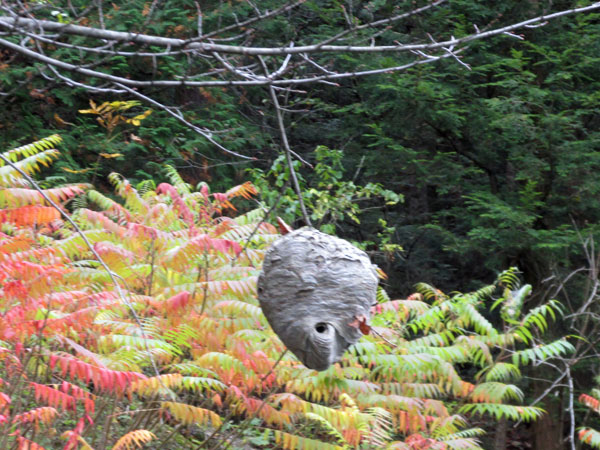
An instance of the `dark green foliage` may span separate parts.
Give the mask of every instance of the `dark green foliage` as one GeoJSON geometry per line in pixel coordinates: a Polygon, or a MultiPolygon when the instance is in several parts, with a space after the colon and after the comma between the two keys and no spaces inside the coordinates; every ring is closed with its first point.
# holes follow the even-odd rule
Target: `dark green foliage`
{"type": "MultiPolygon", "coordinates": [[[[405,259],[396,260],[394,269],[408,274],[408,284],[423,278],[444,286],[465,278],[484,278],[510,264],[519,264],[530,282],[539,283],[556,263],[568,266],[580,243],[575,227],[585,234],[594,231],[600,211],[597,205],[599,156],[597,97],[600,70],[598,14],[581,17],[557,20],[543,27],[524,31],[522,41],[505,36],[472,44],[463,59],[473,70],[469,70],[450,59],[436,65],[423,65],[402,73],[368,78],[339,89],[335,97],[324,91],[314,103],[327,114],[318,134],[319,143],[343,142],[344,162],[350,173],[361,163],[360,182],[376,180],[405,196],[406,202],[387,213],[387,220],[396,226],[398,241],[406,248],[405,259]]],[[[412,34],[447,26],[446,34],[463,35],[473,23],[483,26],[495,20],[512,21],[534,11],[528,2],[505,2],[488,6],[468,1],[452,3],[452,12],[445,8],[428,20],[413,24],[412,34]]],[[[299,130],[294,135],[312,145],[313,141],[299,130]]]]}

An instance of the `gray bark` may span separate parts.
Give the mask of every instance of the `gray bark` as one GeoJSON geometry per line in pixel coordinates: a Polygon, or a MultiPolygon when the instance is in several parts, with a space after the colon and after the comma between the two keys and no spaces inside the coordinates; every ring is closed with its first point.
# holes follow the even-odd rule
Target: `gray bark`
{"type": "MultiPolygon", "coordinates": [[[[18,35],[18,27],[29,27],[33,30],[57,31],[63,33],[72,34],[113,41],[128,42],[174,48],[183,47],[209,53],[214,52],[247,55],[281,55],[311,53],[342,52],[374,53],[385,52],[407,52],[440,49],[446,50],[452,47],[493,36],[509,33],[516,30],[530,26],[537,26],[549,20],[573,14],[592,11],[600,8],[600,2],[596,2],[591,5],[561,11],[536,17],[503,27],[468,35],[461,38],[452,38],[444,41],[425,44],[405,44],[373,46],[334,45],[324,45],[324,43],[294,47],[290,46],[270,47],[253,47],[219,44],[147,35],[136,33],[104,30],[71,24],[65,24],[57,22],[18,17],[0,16],[0,27],[10,30],[14,29],[18,35]]],[[[416,12],[428,8],[421,8],[416,12]]]]}

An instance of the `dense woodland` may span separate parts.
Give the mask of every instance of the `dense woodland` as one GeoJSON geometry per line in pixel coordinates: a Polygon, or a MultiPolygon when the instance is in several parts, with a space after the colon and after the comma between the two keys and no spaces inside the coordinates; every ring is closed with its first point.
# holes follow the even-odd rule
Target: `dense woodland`
{"type": "Polygon", "coordinates": [[[600,294],[598,236],[600,220],[600,3],[588,1],[352,0],[279,2],[142,0],[108,1],[0,1],[0,396],[0,449],[271,449],[563,449],[600,448],[600,294]],[[304,368],[282,345],[260,311],[255,290],[264,252],[279,235],[277,216],[297,228],[308,224],[346,239],[365,250],[381,270],[377,302],[366,334],[338,363],[322,373],[304,368]]]}

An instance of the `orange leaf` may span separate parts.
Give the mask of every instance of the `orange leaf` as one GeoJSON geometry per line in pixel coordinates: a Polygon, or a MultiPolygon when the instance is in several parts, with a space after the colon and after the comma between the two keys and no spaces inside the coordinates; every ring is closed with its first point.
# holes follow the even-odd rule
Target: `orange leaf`
{"type": "Polygon", "coordinates": [[[156,437],[153,433],[147,430],[140,430],[142,429],[132,431],[121,437],[114,446],[112,450],[128,450],[142,447],[156,437]]]}
{"type": "Polygon", "coordinates": [[[47,225],[55,220],[60,219],[61,215],[59,211],[52,207],[36,206],[25,206],[19,208],[0,210],[0,222],[11,222],[18,226],[47,225]]]}

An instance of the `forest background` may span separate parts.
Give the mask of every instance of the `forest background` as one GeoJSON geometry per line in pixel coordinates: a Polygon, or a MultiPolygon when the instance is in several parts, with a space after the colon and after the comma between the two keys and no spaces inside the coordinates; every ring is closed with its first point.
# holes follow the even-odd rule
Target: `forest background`
{"type": "MultiPolygon", "coordinates": [[[[390,1],[304,2],[140,1],[123,2],[2,2],[0,146],[5,151],[58,133],[60,157],[37,177],[42,188],[51,189],[69,184],[90,185],[107,199],[113,199],[116,171],[141,193],[156,190],[164,181],[173,184],[176,171],[182,184],[223,193],[250,180],[259,190],[255,201],[245,197],[237,207],[243,211],[260,205],[269,223],[279,216],[297,228],[306,223],[285,156],[288,143],[308,217],[315,227],[349,240],[364,248],[388,277],[382,283],[391,298],[405,298],[422,282],[446,292],[479,290],[511,267],[518,267],[522,281],[533,288],[523,305],[523,314],[556,300],[562,305],[560,317],[550,325],[545,342],[571,335],[572,352],[556,351],[543,357],[554,367],[540,365],[527,370],[524,405],[538,398],[547,413],[531,425],[509,427],[503,414],[495,416],[505,438],[489,440],[487,448],[519,448],[526,443],[537,449],[575,448],[570,417],[577,417],[577,425],[594,424],[583,404],[577,409],[567,399],[592,390],[598,371],[598,253],[594,246],[599,229],[600,110],[600,14],[594,8],[475,39],[469,37],[545,15],[598,4],[587,1],[520,1],[482,2],[471,0],[394,2],[390,1]],[[411,51],[335,51],[306,53],[228,54],[213,48],[188,51],[135,41],[93,41],[92,37],[29,24],[20,26],[11,13],[27,19],[211,43],[270,49],[329,44],[374,46],[422,45],[411,51]],[[122,79],[116,81],[84,73],[81,68],[122,79]],[[43,60],[26,53],[26,49],[49,59],[43,60]],[[455,44],[438,46],[438,42],[458,40],[455,44]],[[126,84],[131,79],[147,85],[126,84]],[[308,80],[286,84],[285,80],[308,80]]],[[[515,324],[497,312],[481,313],[500,331],[515,324]]],[[[92,208],[91,196],[70,197],[65,209],[92,208]]]]}

